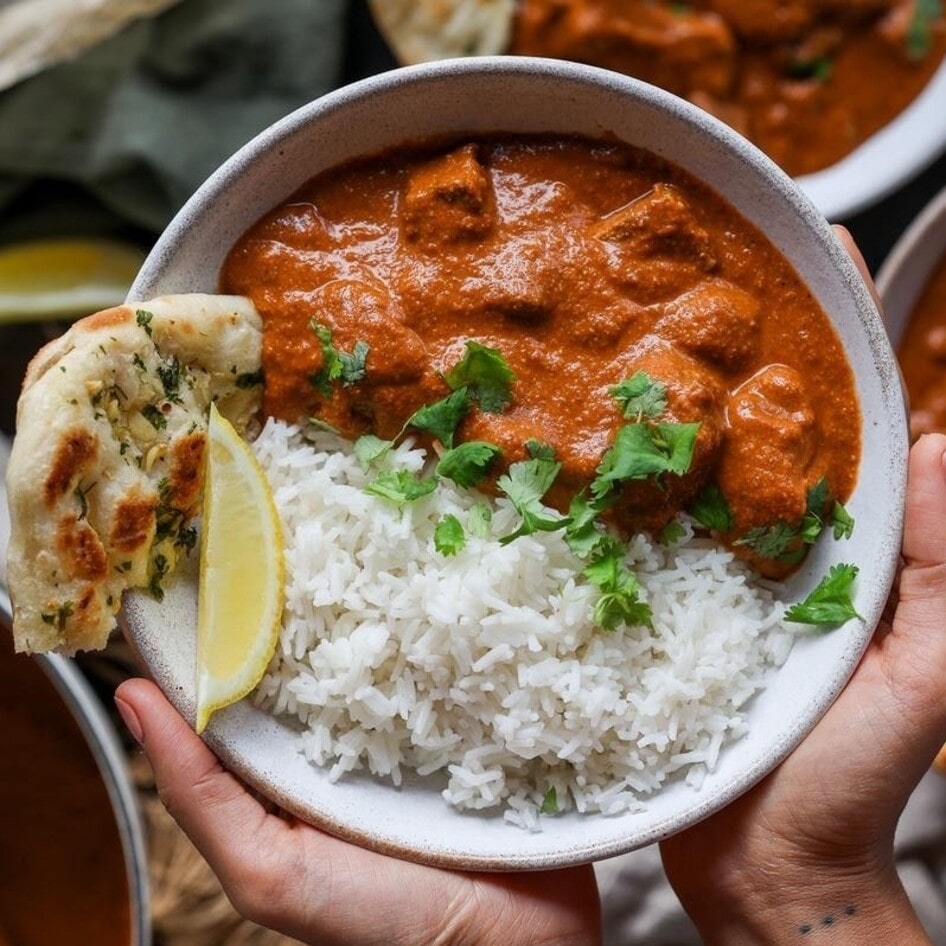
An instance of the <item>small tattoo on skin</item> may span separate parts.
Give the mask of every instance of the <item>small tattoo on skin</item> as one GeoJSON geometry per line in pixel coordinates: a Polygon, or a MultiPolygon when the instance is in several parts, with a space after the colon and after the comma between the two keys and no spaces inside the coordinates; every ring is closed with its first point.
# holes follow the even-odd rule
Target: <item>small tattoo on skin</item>
{"type": "Polygon", "coordinates": [[[833,926],[838,922],[845,917],[853,917],[857,912],[857,907],[853,904],[849,904],[843,910],[841,914],[827,914],[822,917],[818,924],[808,922],[801,924],[798,928],[799,935],[804,936],[808,936],[815,932],[816,927],[829,928],[833,926]]]}

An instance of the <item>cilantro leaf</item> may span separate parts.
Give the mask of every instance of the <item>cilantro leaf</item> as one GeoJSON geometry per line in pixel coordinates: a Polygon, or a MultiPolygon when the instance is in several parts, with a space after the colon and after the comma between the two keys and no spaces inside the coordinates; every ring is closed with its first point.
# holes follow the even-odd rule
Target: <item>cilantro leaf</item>
{"type": "Polygon", "coordinates": [[[147,310],[139,309],[136,312],[136,323],[143,328],[146,334],[150,337],[152,333],[151,323],[153,319],[153,313],[147,310]]]}
{"type": "Polygon", "coordinates": [[[531,459],[549,459],[554,460],[556,456],[556,452],[553,446],[546,442],[535,439],[529,439],[525,444],[526,451],[531,459]]]}
{"type": "Polygon", "coordinates": [[[513,400],[511,386],[517,377],[500,351],[481,344],[470,339],[466,344],[466,354],[443,378],[452,389],[468,388],[470,396],[477,402],[483,411],[490,413],[499,413],[513,400]]]}
{"type": "Polygon", "coordinates": [[[657,539],[659,543],[665,546],[674,545],[686,534],[686,530],[682,523],[677,519],[673,519],[663,527],[657,535],[657,539]]]}
{"type": "Polygon", "coordinates": [[[453,439],[456,428],[470,409],[471,403],[467,387],[461,387],[440,401],[420,407],[406,422],[405,429],[410,426],[429,433],[449,449],[453,447],[453,439]]]}
{"type": "Polygon", "coordinates": [[[407,504],[431,493],[436,487],[436,479],[432,477],[424,479],[417,479],[413,474],[406,470],[386,470],[381,472],[375,480],[365,488],[365,492],[375,495],[392,503],[401,509],[407,504]]]}
{"type": "Polygon", "coordinates": [[[359,437],[353,444],[353,451],[363,471],[366,471],[386,454],[393,446],[393,441],[382,439],[372,434],[366,434],[359,437]]]}
{"type": "Polygon", "coordinates": [[[622,544],[611,540],[585,568],[583,573],[588,580],[599,589],[600,595],[594,607],[593,621],[607,631],[615,631],[622,623],[630,626],[641,625],[652,627],[652,611],[649,605],[639,599],[640,586],[636,577],[627,567],[624,561],[626,552],[622,544]]]}
{"type": "Polygon", "coordinates": [[[565,540],[573,554],[579,558],[586,559],[604,542],[610,539],[600,526],[598,515],[608,505],[605,500],[588,500],[583,493],[577,493],[570,503],[568,514],[568,522],[565,528],[565,540]]]}
{"type": "Polygon", "coordinates": [[[855,524],[855,520],[841,503],[835,501],[831,515],[831,524],[833,528],[833,536],[835,540],[848,539],[852,536],[855,524]]]}
{"type": "Polygon", "coordinates": [[[604,496],[611,488],[614,483],[629,479],[641,479],[667,472],[683,475],[691,466],[695,440],[701,426],[699,422],[682,424],[666,422],[657,424],[634,423],[626,425],[619,430],[613,444],[605,454],[596,471],[598,475],[591,485],[592,494],[598,498],[604,496]]]}
{"type": "Polygon", "coordinates": [[[352,354],[337,352],[340,364],[340,378],[343,384],[347,386],[364,379],[366,372],[366,359],[370,349],[366,342],[360,340],[355,343],[352,354]]]}
{"type": "Polygon", "coordinates": [[[352,354],[346,353],[338,350],[333,343],[333,334],[331,329],[313,319],[309,322],[311,328],[318,338],[321,346],[323,362],[321,369],[310,376],[309,381],[325,398],[331,398],[333,394],[332,383],[340,380],[345,387],[364,379],[366,372],[366,360],[370,347],[363,341],[356,341],[352,354]]]}
{"type": "Polygon", "coordinates": [[[829,572],[803,602],[794,605],[785,612],[784,618],[788,621],[826,627],[837,627],[854,617],[863,620],[854,607],[851,594],[852,584],[859,570],[855,565],[842,563],[831,567],[829,572]]]}
{"type": "Polygon", "coordinates": [[[610,388],[609,393],[621,404],[625,418],[636,418],[637,422],[644,418],[654,419],[664,413],[667,407],[667,390],[664,384],[653,379],[643,371],[639,371],[630,378],[610,388]]]}
{"type": "Polygon", "coordinates": [[[936,20],[942,15],[943,9],[941,0],[916,0],[913,13],[906,35],[906,44],[908,57],[915,61],[923,59],[931,52],[933,44],[932,27],[936,20]]]}
{"type": "Polygon", "coordinates": [[[490,465],[495,457],[501,453],[499,446],[483,441],[467,441],[447,451],[438,462],[436,469],[437,474],[451,480],[461,487],[471,488],[478,484],[487,474],[490,465]]]}
{"type": "Polygon", "coordinates": [[[556,788],[553,784],[545,792],[540,808],[540,814],[556,814],[559,810],[556,788]]]}
{"type": "Polygon", "coordinates": [[[804,545],[799,545],[800,531],[784,522],[779,522],[771,526],[762,526],[751,529],[733,544],[748,547],[760,557],[795,564],[801,561],[805,554],[804,545]]]}
{"type": "Polygon", "coordinates": [[[501,538],[500,542],[505,545],[517,538],[538,531],[554,531],[565,526],[568,520],[542,504],[541,500],[556,478],[562,464],[545,457],[513,463],[506,474],[499,478],[497,486],[510,500],[523,520],[516,531],[501,538]]]}
{"type": "Polygon", "coordinates": [[[489,537],[492,518],[492,511],[489,506],[482,502],[476,504],[471,507],[468,514],[467,527],[470,533],[476,537],[484,539],[489,537]]]}
{"type": "Polygon", "coordinates": [[[730,531],[733,526],[732,512],[728,502],[720,487],[714,482],[705,487],[696,497],[689,510],[690,515],[703,526],[711,530],[724,533],[730,531]]]}
{"type": "Polygon", "coordinates": [[[446,514],[440,518],[435,528],[434,535],[434,544],[437,551],[446,556],[451,556],[456,554],[465,547],[466,539],[462,524],[454,514],[446,514]]]}

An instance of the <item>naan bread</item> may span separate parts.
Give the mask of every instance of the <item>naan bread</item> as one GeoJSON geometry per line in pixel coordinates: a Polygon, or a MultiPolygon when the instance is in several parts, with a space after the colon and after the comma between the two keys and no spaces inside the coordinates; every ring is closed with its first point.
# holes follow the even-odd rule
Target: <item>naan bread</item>
{"type": "Polygon", "coordinates": [[[124,588],[148,587],[160,597],[162,581],[197,538],[192,522],[199,511],[208,410],[211,400],[238,429],[245,429],[259,409],[261,390],[261,322],[251,302],[239,296],[177,295],[109,309],[75,323],[68,332],[42,349],[29,365],[17,410],[17,429],[6,473],[11,522],[7,580],[14,607],[14,637],[17,651],[73,653],[103,647],[114,625],[124,588]]]}
{"type": "Polygon", "coordinates": [[[516,0],[369,0],[369,5],[379,29],[401,63],[410,64],[451,57],[501,54],[508,48],[516,0]]]}

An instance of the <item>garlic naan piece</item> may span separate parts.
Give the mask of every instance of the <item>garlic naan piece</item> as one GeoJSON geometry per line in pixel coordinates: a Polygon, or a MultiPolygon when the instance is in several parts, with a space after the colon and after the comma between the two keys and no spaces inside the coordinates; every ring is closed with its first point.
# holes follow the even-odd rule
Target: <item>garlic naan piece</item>
{"type": "Polygon", "coordinates": [[[380,31],[402,64],[412,64],[444,58],[479,55],[494,55],[504,53],[509,45],[516,0],[369,0],[369,6],[380,31]]]}
{"type": "Polygon", "coordinates": [[[11,522],[7,580],[14,607],[14,637],[17,651],[71,653],[103,647],[115,625],[124,589],[147,586],[160,598],[162,582],[197,539],[193,521],[199,512],[208,411],[211,400],[241,432],[254,420],[261,401],[261,321],[251,302],[241,296],[174,295],[106,310],[79,321],[38,353],[29,366],[17,410],[17,429],[6,473],[11,522]]]}

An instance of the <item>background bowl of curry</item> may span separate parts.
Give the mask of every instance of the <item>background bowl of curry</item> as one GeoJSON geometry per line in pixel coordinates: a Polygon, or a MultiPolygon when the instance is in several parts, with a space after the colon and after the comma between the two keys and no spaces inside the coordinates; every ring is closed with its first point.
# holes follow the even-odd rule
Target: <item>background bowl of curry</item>
{"type": "MultiPolygon", "coordinates": [[[[481,58],[433,63],[392,71],[334,92],[288,116],[242,148],[205,183],[161,236],[128,296],[139,301],[167,292],[218,291],[221,267],[232,245],[259,219],[319,172],[355,158],[431,138],[495,133],[576,135],[623,141],[673,162],[712,188],[777,247],[831,319],[853,371],[861,413],[862,462],[848,508],[859,524],[855,542],[821,544],[784,587],[791,600],[800,600],[840,557],[859,566],[856,606],[862,616],[827,634],[800,634],[789,659],[750,706],[749,733],[729,746],[700,789],[675,780],[647,800],[643,811],[617,817],[562,815],[536,833],[512,828],[500,816],[461,815],[444,803],[436,785],[410,779],[399,789],[362,777],[330,783],[325,771],[311,767],[297,750],[291,730],[245,700],[214,717],[206,733],[207,742],[238,775],[295,814],[336,834],[389,854],[457,868],[510,870],[553,867],[612,856],[658,840],[714,812],[757,782],[793,749],[829,707],[851,675],[881,615],[898,563],[904,502],[907,443],[905,414],[895,361],[870,292],[826,220],[792,180],[748,142],[698,108],[651,86],[608,71],[556,61],[509,57],[481,58]]],[[[194,574],[169,584],[162,604],[138,592],[125,598],[129,630],[145,663],[180,710],[193,720],[195,701],[194,574]]]]}
{"type": "Polygon", "coordinates": [[[28,946],[70,942],[112,946],[147,946],[151,943],[148,868],[140,813],[117,734],[88,683],[71,661],[54,655],[33,658],[13,653],[9,599],[0,586],[0,680],[4,696],[0,710],[0,942],[28,946]]]}
{"type": "Polygon", "coordinates": [[[605,67],[650,82],[700,105],[744,134],[796,178],[829,220],[842,220],[876,202],[915,175],[946,146],[946,17],[937,1],[881,0],[867,3],[734,2],[719,0],[687,5],[649,0],[428,0],[368,0],[377,27],[399,63],[409,64],[454,56],[496,53],[553,57],[605,67]]]}
{"type": "Polygon", "coordinates": [[[910,401],[911,417],[911,435],[915,437],[928,432],[946,432],[946,189],[945,187],[903,233],[884,262],[878,274],[877,282],[891,339],[897,351],[910,401]]]}

